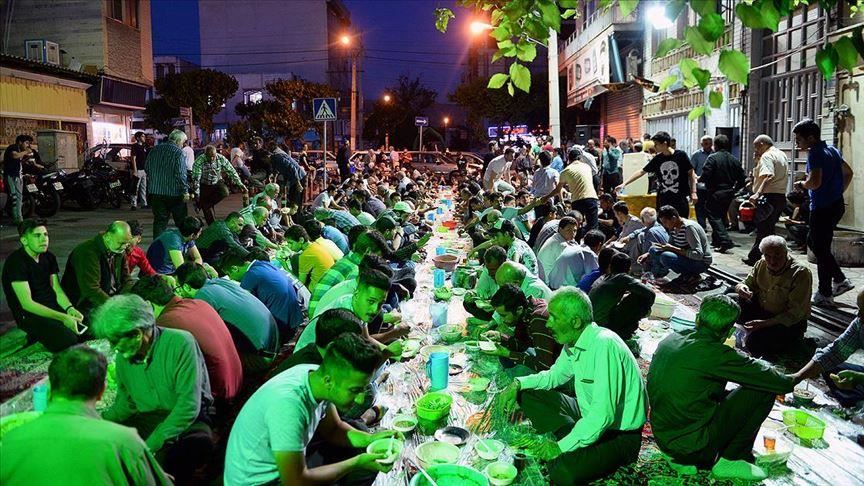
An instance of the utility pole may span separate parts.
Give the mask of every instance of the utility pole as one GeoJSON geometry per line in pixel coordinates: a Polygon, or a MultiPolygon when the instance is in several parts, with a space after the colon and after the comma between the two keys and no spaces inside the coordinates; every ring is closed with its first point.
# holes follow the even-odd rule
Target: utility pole
{"type": "Polygon", "coordinates": [[[550,29],[550,33],[547,45],[548,71],[549,125],[549,133],[553,138],[553,143],[556,147],[561,145],[560,114],[559,84],[558,67],[558,40],[557,33],[554,29],[550,29]]]}
{"type": "Polygon", "coordinates": [[[358,56],[356,48],[352,54],[351,75],[351,98],[350,121],[350,142],[352,150],[356,150],[357,120],[357,58],[358,56]]]}

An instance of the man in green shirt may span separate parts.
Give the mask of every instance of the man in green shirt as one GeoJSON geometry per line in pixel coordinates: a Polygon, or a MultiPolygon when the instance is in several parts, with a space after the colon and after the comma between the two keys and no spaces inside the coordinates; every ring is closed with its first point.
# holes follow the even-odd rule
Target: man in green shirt
{"type": "Polygon", "coordinates": [[[557,359],[549,370],[518,378],[495,398],[506,411],[512,411],[517,401],[539,434],[553,433],[557,441],[529,435],[510,444],[515,447],[528,450],[538,459],[548,462],[549,478],[556,484],[585,484],[613,473],[620,467],[636,462],[641,445],[641,431],[646,419],[647,401],[639,368],[633,355],[617,334],[594,323],[591,302],[582,291],[572,287],[563,287],[555,292],[549,302],[547,326],[555,340],[564,347],[557,359]],[[575,394],[571,396],[553,390],[572,381],[575,394]]]}
{"type": "Polygon", "coordinates": [[[464,309],[475,317],[485,321],[491,320],[494,311],[489,302],[492,297],[499,288],[495,278],[498,270],[507,260],[506,250],[499,246],[495,245],[488,248],[483,255],[483,259],[484,267],[478,274],[476,283],[474,288],[466,293],[463,302],[464,309]]]}
{"type": "Polygon", "coordinates": [[[696,318],[696,329],[671,334],[660,343],[652,359],[647,378],[653,432],[660,449],[672,458],[674,468],[685,474],[695,474],[697,468],[710,468],[717,479],[741,479],[759,481],[768,477],[761,468],[753,464],[752,447],[761,425],[771,411],[776,395],[791,392],[795,382],[792,376],[782,374],[763,361],[753,359],[722,343],[733,333],[740,309],[730,297],[723,295],[712,295],[703,300],[696,318]],[[741,386],[728,394],[725,390],[728,380],[741,386]]]}
{"type": "Polygon", "coordinates": [[[30,486],[55,484],[74,485],[106,484],[163,485],[172,484],[135,430],[101,419],[95,407],[105,391],[107,360],[101,353],[84,345],[76,345],[56,355],[50,364],[48,372],[51,386],[51,395],[48,407],[40,417],[5,434],[0,445],[0,483],[9,486],[25,485],[30,486]]]}
{"type": "Polygon", "coordinates": [[[209,410],[213,402],[208,375],[202,352],[192,335],[184,330],[156,327],[152,307],[138,295],[118,295],[109,299],[94,313],[93,326],[97,337],[107,339],[116,353],[116,371],[117,395],[112,407],[102,414],[105,419],[135,427],[168,473],[182,484],[189,483],[195,470],[207,461],[212,453],[214,442],[208,423],[210,419],[209,410]]]}

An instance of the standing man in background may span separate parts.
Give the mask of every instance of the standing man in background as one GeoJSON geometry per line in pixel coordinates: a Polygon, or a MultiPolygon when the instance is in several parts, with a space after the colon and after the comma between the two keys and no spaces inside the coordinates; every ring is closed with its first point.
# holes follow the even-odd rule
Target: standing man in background
{"type": "MultiPolygon", "coordinates": [[[[713,139],[710,135],[706,135],[701,138],[701,148],[692,154],[690,160],[697,178],[701,176],[704,165],[708,158],[713,152],[713,139]]],[[[698,224],[707,230],[707,211],[705,207],[705,203],[707,195],[707,191],[704,183],[698,183],[696,188],[698,200],[695,204],[696,218],[698,224]]]]}
{"type": "Polygon", "coordinates": [[[756,221],[756,238],[746,259],[742,259],[745,263],[752,266],[761,258],[760,243],[766,237],[775,234],[775,227],[786,206],[786,194],[788,167],[788,160],[784,152],[775,147],[771,138],[764,134],[756,137],[753,144],[756,161],[753,173],[752,194],[750,200],[754,204],[762,198],[771,207],[771,211],[766,218],[756,221]]]}
{"type": "Polygon", "coordinates": [[[145,169],[147,177],[147,191],[154,217],[153,228],[153,239],[157,238],[167,227],[169,214],[173,219],[176,226],[188,215],[187,201],[190,199],[185,155],[182,148],[188,137],[183,131],[174,129],[169,135],[168,141],[152,148],[147,156],[145,169]]]}
{"type": "Polygon", "coordinates": [[[131,195],[131,210],[137,210],[139,203],[142,208],[148,205],[146,196],[147,192],[146,159],[149,151],[145,143],[145,134],[140,131],[135,133],[134,138],[135,143],[131,147],[132,156],[130,159],[130,173],[133,181],[131,195]]]}

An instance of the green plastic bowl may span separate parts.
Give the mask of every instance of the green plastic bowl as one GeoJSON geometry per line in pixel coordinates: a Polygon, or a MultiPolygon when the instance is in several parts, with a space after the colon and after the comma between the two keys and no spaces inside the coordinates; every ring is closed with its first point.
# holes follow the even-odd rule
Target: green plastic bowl
{"type": "Polygon", "coordinates": [[[796,409],[791,409],[783,412],[783,421],[785,425],[789,427],[789,431],[794,435],[800,439],[809,441],[822,439],[826,425],[824,421],[804,411],[796,409]]]}
{"type": "MultiPolygon", "coordinates": [[[[435,481],[440,486],[489,486],[489,481],[484,475],[475,469],[465,466],[450,464],[430,466],[426,471],[435,481]]],[[[430,486],[429,482],[420,471],[411,479],[410,486],[430,486]]]]}
{"type": "Polygon", "coordinates": [[[441,392],[429,392],[418,400],[416,405],[417,411],[417,416],[421,419],[432,421],[438,420],[449,415],[453,399],[451,395],[441,392]],[[433,402],[438,404],[432,407],[433,402]]]}

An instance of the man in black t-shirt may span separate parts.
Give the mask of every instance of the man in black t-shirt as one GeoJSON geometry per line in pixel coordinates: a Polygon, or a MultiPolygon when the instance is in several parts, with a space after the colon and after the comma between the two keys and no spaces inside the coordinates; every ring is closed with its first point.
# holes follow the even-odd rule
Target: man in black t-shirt
{"type": "Polygon", "coordinates": [[[30,135],[18,135],[16,139],[15,143],[8,146],[4,152],[3,161],[3,174],[6,190],[9,194],[13,221],[17,224],[22,221],[23,189],[22,169],[25,161],[34,157],[34,152],[31,146],[33,139],[30,135]]]}
{"type": "Polygon", "coordinates": [[[145,164],[147,157],[149,151],[145,142],[145,134],[139,131],[135,133],[134,138],[135,142],[131,147],[132,156],[130,160],[131,200],[131,205],[130,209],[136,210],[138,206],[147,207],[146,191],[147,183],[145,168],[145,164]]]}
{"type": "Polygon", "coordinates": [[[622,184],[614,189],[620,193],[623,188],[646,174],[652,174],[657,180],[657,208],[667,205],[674,207],[683,218],[689,215],[689,209],[688,194],[693,203],[697,203],[696,184],[696,176],[694,170],[686,153],[672,148],[672,138],[668,133],[660,131],[650,138],[654,143],[656,154],[643,168],[635,172],[622,184]]]}
{"type": "Polygon", "coordinates": [[[81,323],[84,317],[72,304],[60,285],[59,269],[55,255],[47,250],[49,241],[45,220],[27,219],[19,225],[21,248],[11,253],[5,262],[2,274],[2,287],[14,317],[19,327],[27,333],[29,339],[41,342],[50,351],[57,352],[77,343],[84,329],[81,323]]]}

